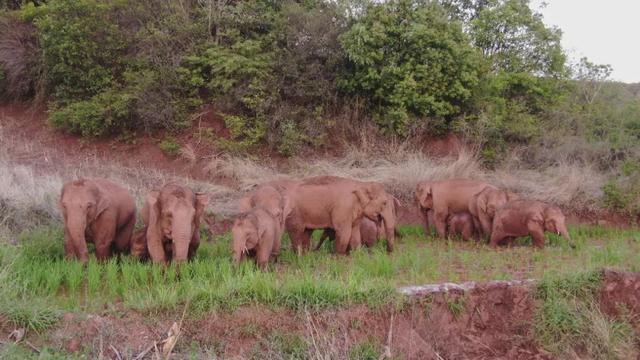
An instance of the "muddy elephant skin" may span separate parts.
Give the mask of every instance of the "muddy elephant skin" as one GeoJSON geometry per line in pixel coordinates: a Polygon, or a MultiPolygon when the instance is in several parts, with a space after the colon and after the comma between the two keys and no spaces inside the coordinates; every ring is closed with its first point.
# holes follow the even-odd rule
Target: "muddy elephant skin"
{"type": "Polygon", "coordinates": [[[206,206],[209,200],[207,194],[197,193],[181,185],[172,183],[164,186],[158,190],[153,190],[147,194],[142,213],[142,218],[147,229],[146,238],[148,250],[151,260],[155,263],[166,264],[167,261],[172,260],[177,263],[193,258],[200,242],[199,233],[199,226],[206,206]]]}
{"type": "Polygon", "coordinates": [[[472,215],[467,212],[459,212],[450,215],[447,222],[447,231],[449,236],[460,236],[463,240],[468,241],[472,240],[476,232],[472,215]]]}
{"type": "Polygon", "coordinates": [[[64,245],[66,258],[77,259],[85,264],[88,260],[87,241],[94,242],[96,250],[96,259],[101,260],[107,260],[112,254],[112,250],[121,253],[129,250],[132,233],[136,222],[136,209],[134,200],[126,189],[106,179],[81,179],[65,183],[62,189],[59,206],[64,222],[64,245]]]}
{"type": "Polygon", "coordinates": [[[502,190],[496,189],[492,187],[487,187],[470,198],[469,205],[469,210],[473,218],[475,227],[480,231],[483,236],[490,237],[494,217],[497,210],[509,202],[520,198],[520,196],[514,193],[502,190]]]}
{"type": "Polygon", "coordinates": [[[254,207],[250,211],[239,214],[235,220],[231,231],[232,235],[232,247],[234,263],[238,264],[248,256],[255,256],[257,266],[262,270],[266,270],[268,262],[271,257],[277,258],[280,246],[280,227],[279,220],[273,216],[270,212],[261,207],[254,207]]]}
{"type": "Polygon", "coordinates": [[[561,236],[568,240],[571,246],[575,247],[571,240],[565,224],[565,217],[562,212],[558,207],[534,200],[516,200],[508,203],[498,210],[494,218],[490,242],[490,246],[494,248],[505,240],[511,242],[514,238],[531,235],[533,241],[533,245],[539,248],[544,248],[545,240],[544,232],[551,232],[561,236]]]}
{"type": "Polygon", "coordinates": [[[286,228],[291,238],[294,249],[299,253],[304,250],[308,250],[310,246],[310,235],[312,230],[330,228],[335,230],[336,234],[335,251],[339,254],[346,254],[348,248],[355,250],[361,245],[360,224],[363,215],[375,222],[379,222],[388,201],[387,194],[381,184],[373,182],[364,182],[332,176],[319,176],[304,179],[290,193],[291,212],[286,221],[286,228]]]}
{"type": "MultiPolygon", "coordinates": [[[[488,187],[495,188],[491,185],[481,181],[462,179],[451,179],[449,180],[420,182],[417,186],[415,195],[418,203],[420,211],[425,221],[429,211],[432,210],[435,225],[437,233],[440,238],[445,238],[446,234],[446,222],[450,214],[458,212],[469,212],[469,203],[471,198],[476,194],[488,187]]],[[[429,225],[425,225],[426,231],[429,225]]]]}

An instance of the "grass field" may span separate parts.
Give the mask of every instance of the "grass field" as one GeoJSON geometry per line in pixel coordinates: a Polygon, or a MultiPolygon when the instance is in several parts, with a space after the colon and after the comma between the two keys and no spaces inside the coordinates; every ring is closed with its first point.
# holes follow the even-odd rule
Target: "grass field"
{"type": "Polygon", "coordinates": [[[578,246],[574,251],[561,239],[549,234],[550,240],[545,250],[535,250],[529,246],[518,246],[508,249],[492,250],[486,246],[454,240],[445,241],[424,237],[422,231],[414,227],[401,227],[403,237],[392,255],[387,255],[381,242],[373,249],[361,249],[347,258],[331,254],[332,243],[325,244],[319,252],[311,252],[299,257],[289,251],[287,238],[278,261],[268,272],[259,272],[250,261],[235,269],[231,261],[229,234],[202,243],[194,261],[183,266],[178,273],[173,266],[166,269],[126,257],[101,264],[91,260],[85,268],[80,263],[63,260],[62,233],[59,227],[52,226],[23,234],[17,246],[0,246],[1,279],[7,286],[2,289],[0,311],[13,324],[38,330],[50,325],[61,310],[92,312],[107,305],[153,314],[177,308],[189,301],[191,313],[196,315],[214,309],[231,310],[240,305],[257,304],[298,309],[305,307],[318,309],[341,305],[365,303],[373,307],[387,304],[398,299],[396,287],[445,281],[456,282],[476,280],[563,278],[574,274],[609,267],[640,272],[640,232],[583,226],[570,228],[570,233],[578,246]]]}

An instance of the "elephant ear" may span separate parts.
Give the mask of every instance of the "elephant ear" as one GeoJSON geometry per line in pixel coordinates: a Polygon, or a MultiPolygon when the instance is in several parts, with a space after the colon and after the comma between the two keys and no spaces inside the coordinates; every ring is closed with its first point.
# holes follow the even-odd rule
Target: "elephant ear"
{"type": "Polygon", "coordinates": [[[398,209],[401,208],[402,204],[399,199],[398,200],[395,196],[391,195],[391,197],[393,201],[393,212],[397,217],[398,209]]]}
{"type": "Polygon", "coordinates": [[[280,220],[282,225],[284,226],[289,215],[292,211],[292,207],[290,197],[286,195],[282,197],[282,201],[283,205],[282,204],[283,209],[280,220]]]}
{"type": "Polygon", "coordinates": [[[96,201],[96,209],[94,217],[94,220],[98,218],[102,212],[103,213],[110,205],[110,200],[104,195],[103,191],[99,191],[98,194],[96,201]]]}
{"type": "Polygon", "coordinates": [[[368,195],[367,194],[366,189],[360,187],[353,191],[363,208],[369,203],[370,199],[368,195]]]}
{"type": "Polygon", "coordinates": [[[195,194],[196,198],[196,202],[195,206],[196,212],[195,216],[196,222],[200,220],[203,214],[205,209],[209,202],[209,197],[207,194],[203,193],[197,193],[195,194]]]}
{"type": "Polygon", "coordinates": [[[478,210],[484,213],[487,213],[487,197],[485,196],[480,196],[480,194],[477,194],[473,196],[477,199],[477,206],[478,210]]]}
{"type": "Polygon", "coordinates": [[[421,183],[423,184],[419,184],[418,198],[419,206],[423,208],[424,208],[424,204],[428,201],[426,200],[431,196],[432,198],[432,189],[431,185],[426,183],[421,183]]]}
{"type": "Polygon", "coordinates": [[[143,209],[143,220],[149,229],[153,229],[157,226],[158,220],[160,217],[160,203],[159,201],[160,191],[154,190],[147,194],[145,201],[145,205],[143,209]]]}

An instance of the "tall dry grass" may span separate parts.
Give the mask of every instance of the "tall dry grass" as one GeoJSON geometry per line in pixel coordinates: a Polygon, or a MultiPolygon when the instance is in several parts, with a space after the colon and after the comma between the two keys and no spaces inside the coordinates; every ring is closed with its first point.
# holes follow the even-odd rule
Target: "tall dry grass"
{"type": "MultiPolygon", "coordinates": [[[[237,199],[257,184],[276,179],[320,175],[333,175],[382,183],[392,193],[406,202],[410,202],[416,185],[419,181],[453,178],[466,178],[483,180],[531,198],[542,200],[573,209],[595,209],[601,206],[602,188],[608,176],[596,170],[596,166],[568,162],[558,163],[539,169],[529,169],[520,152],[514,152],[497,170],[484,169],[473,150],[461,149],[457,155],[443,158],[427,156],[409,142],[388,142],[381,145],[364,140],[345,146],[346,150],[342,157],[311,159],[293,158],[286,167],[278,168],[258,159],[220,154],[212,158],[206,167],[212,177],[225,177],[231,180],[232,186],[203,181],[197,181],[188,177],[148,168],[142,169],[124,167],[94,158],[50,158],[45,150],[39,149],[37,142],[26,142],[4,134],[0,122],[0,228],[16,231],[58,218],[57,201],[62,184],[66,181],[81,177],[104,177],[121,184],[130,190],[141,207],[146,191],[170,181],[179,182],[210,195],[209,213],[225,217],[235,214],[237,199]],[[15,155],[24,153],[30,156],[15,155]]],[[[185,151],[185,158],[193,157],[185,151]]]]}

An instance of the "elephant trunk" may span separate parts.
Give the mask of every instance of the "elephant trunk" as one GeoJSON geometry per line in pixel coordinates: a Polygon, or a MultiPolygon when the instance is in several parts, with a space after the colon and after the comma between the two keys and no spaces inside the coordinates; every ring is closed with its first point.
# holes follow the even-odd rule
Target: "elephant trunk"
{"type": "Polygon", "coordinates": [[[560,229],[560,235],[566,239],[571,247],[571,248],[575,248],[576,247],[569,234],[567,228],[566,230],[566,226],[561,226],[560,229]]]}
{"type": "Polygon", "coordinates": [[[87,225],[86,216],[85,214],[70,214],[68,217],[66,226],[69,233],[79,261],[87,263],[88,259],[88,253],[85,235],[87,225]]]}
{"type": "Polygon", "coordinates": [[[395,222],[388,221],[384,219],[385,228],[387,243],[387,250],[389,253],[393,252],[394,245],[395,239],[395,222]]]}
{"type": "Polygon", "coordinates": [[[172,232],[174,250],[173,253],[173,260],[177,263],[182,262],[187,260],[189,247],[193,233],[192,235],[191,223],[187,222],[183,223],[179,222],[174,222],[172,232]]]}

